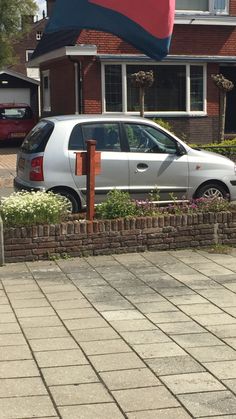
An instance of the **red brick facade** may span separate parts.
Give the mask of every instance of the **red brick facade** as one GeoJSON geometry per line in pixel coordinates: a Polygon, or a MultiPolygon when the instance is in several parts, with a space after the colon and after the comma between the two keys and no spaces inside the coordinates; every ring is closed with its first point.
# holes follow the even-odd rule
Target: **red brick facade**
{"type": "MultiPolygon", "coordinates": [[[[183,24],[175,24],[170,51],[170,57],[173,56],[186,57],[186,63],[198,55],[202,59],[201,63],[207,65],[206,93],[207,107],[205,115],[184,115],[178,116],[164,115],[160,116],[171,122],[177,134],[192,142],[209,142],[216,139],[218,126],[219,102],[219,92],[212,82],[211,75],[221,72],[221,63],[226,66],[231,56],[233,64],[233,59],[236,55],[236,27],[232,25],[217,24],[217,19],[215,25],[183,24]],[[228,61],[223,61],[228,56],[228,61]]],[[[80,64],[80,113],[102,113],[102,95],[101,62],[98,55],[131,55],[136,54],[140,56],[140,52],[116,36],[98,31],[83,30],[78,39],[77,43],[81,45],[97,45],[97,56],[86,57],[81,56],[73,57],[80,64]]],[[[50,69],[51,89],[51,114],[75,113],[75,94],[74,90],[75,76],[72,64],[68,62],[68,57],[60,61],[43,63],[41,69],[50,69]]],[[[236,0],[230,0],[230,19],[236,15],[236,0]]],[[[227,15],[223,18],[227,21],[227,15]]]]}

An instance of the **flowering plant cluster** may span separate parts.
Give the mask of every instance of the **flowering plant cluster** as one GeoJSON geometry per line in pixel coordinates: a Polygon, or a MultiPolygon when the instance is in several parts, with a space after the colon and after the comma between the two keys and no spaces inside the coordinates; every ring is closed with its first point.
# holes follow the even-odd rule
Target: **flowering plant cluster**
{"type": "Polygon", "coordinates": [[[163,206],[158,202],[159,193],[152,194],[149,199],[141,201],[139,200],[131,200],[129,194],[118,190],[114,190],[109,193],[106,201],[96,207],[96,218],[111,219],[122,217],[147,216],[156,216],[172,214],[191,214],[199,212],[218,212],[230,210],[230,204],[228,200],[216,197],[212,198],[200,198],[187,201],[188,200],[179,201],[170,193],[170,197],[172,201],[169,205],[163,206]]]}
{"type": "Polygon", "coordinates": [[[50,192],[24,192],[12,193],[9,197],[2,198],[0,205],[0,212],[4,225],[9,227],[27,225],[57,223],[63,220],[69,212],[69,208],[70,204],[66,198],[57,194],[50,192]]]}

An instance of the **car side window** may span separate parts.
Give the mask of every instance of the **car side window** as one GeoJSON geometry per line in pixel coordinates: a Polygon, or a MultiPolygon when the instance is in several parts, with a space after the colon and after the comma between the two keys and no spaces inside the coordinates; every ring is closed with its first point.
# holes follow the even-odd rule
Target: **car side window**
{"type": "Polygon", "coordinates": [[[165,133],[151,126],[139,124],[124,124],[126,135],[128,141],[129,147],[130,152],[140,153],[144,152],[149,153],[155,153],[176,154],[177,150],[176,143],[174,139],[169,136],[165,133]]]}
{"type": "Polygon", "coordinates": [[[92,140],[90,139],[96,140],[96,150],[101,151],[110,151],[117,152],[121,151],[120,137],[119,130],[119,125],[116,123],[93,123],[89,124],[83,124],[82,126],[83,138],[86,145],[86,140],[92,140]]]}
{"type": "Polygon", "coordinates": [[[81,126],[82,125],[78,124],[73,129],[70,136],[68,148],[70,150],[83,150],[85,149],[85,145],[83,139],[81,126]]]}

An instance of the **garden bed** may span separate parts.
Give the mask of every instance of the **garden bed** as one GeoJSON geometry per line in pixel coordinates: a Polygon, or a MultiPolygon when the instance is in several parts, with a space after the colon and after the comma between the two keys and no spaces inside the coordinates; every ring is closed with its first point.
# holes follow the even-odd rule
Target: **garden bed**
{"type": "Polygon", "coordinates": [[[3,234],[4,238],[4,246],[5,262],[13,262],[49,259],[60,257],[70,257],[115,254],[129,252],[140,252],[156,250],[164,250],[206,247],[219,244],[226,245],[236,245],[236,212],[215,212],[188,214],[155,216],[108,220],[100,220],[91,222],[75,219],[57,224],[39,225],[26,227],[4,228],[3,234]]]}

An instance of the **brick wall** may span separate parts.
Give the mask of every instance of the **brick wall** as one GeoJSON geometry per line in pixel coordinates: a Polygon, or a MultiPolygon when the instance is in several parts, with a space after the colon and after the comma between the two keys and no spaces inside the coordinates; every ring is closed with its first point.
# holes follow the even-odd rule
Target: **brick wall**
{"type": "Polygon", "coordinates": [[[50,225],[4,229],[5,262],[11,262],[26,261],[47,259],[53,256],[64,254],[73,257],[79,256],[98,255],[132,252],[142,252],[148,250],[164,250],[210,246],[218,243],[230,245],[236,245],[236,213],[223,212],[218,214],[212,213],[188,215],[172,215],[160,217],[144,217],[133,219],[124,219],[88,222],[84,221],[72,221],[56,225],[50,225]]]}

